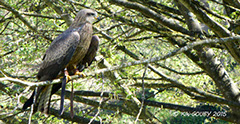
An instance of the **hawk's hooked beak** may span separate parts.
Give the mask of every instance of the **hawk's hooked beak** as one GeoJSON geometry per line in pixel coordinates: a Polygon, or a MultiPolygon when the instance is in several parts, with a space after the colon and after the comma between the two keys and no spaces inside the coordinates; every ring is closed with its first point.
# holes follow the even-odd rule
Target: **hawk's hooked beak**
{"type": "Polygon", "coordinates": [[[98,16],[93,17],[98,21],[99,19],[100,21],[100,17],[98,16]]]}

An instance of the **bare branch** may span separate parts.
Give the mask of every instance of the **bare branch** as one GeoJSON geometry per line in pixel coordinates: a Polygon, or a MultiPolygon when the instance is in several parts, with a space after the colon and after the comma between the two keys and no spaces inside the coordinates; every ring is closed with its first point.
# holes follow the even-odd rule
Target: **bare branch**
{"type": "Polygon", "coordinates": [[[190,32],[189,31],[173,22],[174,21],[170,20],[156,12],[140,4],[136,3],[130,2],[119,0],[111,0],[110,3],[115,4],[119,6],[123,6],[127,8],[136,10],[140,12],[147,17],[150,17],[163,25],[176,31],[180,32],[184,34],[188,34],[189,36],[190,32]]]}
{"type": "Polygon", "coordinates": [[[62,18],[52,16],[48,16],[39,14],[29,13],[25,12],[21,12],[21,14],[28,16],[38,17],[50,19],[55,19],[62,20],[62,18]]]}
{"type": "Polygon", "coordinates": [[[90,97],[90,96],[94,97],[98,96],[96,97],[101,96],[102,93],[102,97],[107,97],[116,98],[123,97],[121,95],[117,95],[113,93],[109,92],[98,92],[90,91],[86,91],[80,90],[82,91],[74,91],[74,94],[77,95],[90,97]]]}

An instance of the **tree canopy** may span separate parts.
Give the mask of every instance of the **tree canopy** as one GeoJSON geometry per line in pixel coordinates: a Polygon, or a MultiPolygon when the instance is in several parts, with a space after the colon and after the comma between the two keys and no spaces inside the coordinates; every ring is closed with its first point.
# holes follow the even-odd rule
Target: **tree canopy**
{"type": "MultiPolygon", "coordinates": [[[[0,102],[0,122],[9,123],[68,123],[72,122],[81,123],[177,123],[240,123],[240,93],[239,89],[240,77],[240,2],[236,0],[201,0],[197,1],[193,0],[94,0],[79,1],[73,0],[1,0],[0,4],[0,102]],[[23,104],[37,86],[49,85],[49,82],[38,82],[36,75],[42,62],[43,55],[53,40],[70,26],[77,12],[84,8],[91,8],[97,11],[100,19],[93,24],[94,34],[101,38],[96,59],[91,66],[84,70],[88,77],[82,78],[74,75],[71,80],[74,84],[74,117],[70,118],[70,107],[69,102],[71,91],[71,84],[67,84],[65,103],[65,113],[59,117],[60,91],[54,95],[51,102],[50,114],[46,116],[40,113],[32,114],[30,108],[25,111],[21,109],[23,104]]],[[[59,83],[61,79],[55,79],[51,84],[59,83]]]]}

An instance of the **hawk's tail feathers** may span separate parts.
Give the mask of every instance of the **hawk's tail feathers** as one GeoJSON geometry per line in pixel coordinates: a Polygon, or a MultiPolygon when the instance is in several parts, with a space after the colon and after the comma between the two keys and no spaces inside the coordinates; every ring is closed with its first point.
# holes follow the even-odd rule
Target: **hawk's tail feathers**
{"type": "Polygon", "coordinates": [[[38,95],[38,98],[35,100],[37,100],[35,106],[34,104],[34,109],[37,109],[34,111],[40,111],[46,114],[50,113],[49,112],[51,98],[52,86],[53,85],[48,85],[47,87],[46,85],[38,95]]]}
{"type": "MultiPolygon", "coordinates": [[[[36,102],[35,100],[33,112],[34,113],[38,111],[40,111],[46,114],[48,114],[50,106],[51,97],[52,87],[54,86],[50,85],[48,86],[38,87],[36,97],[36,102]]],[[[34,100],[35,90],[32,94],[32,95],[24,104],[22,109],[25,110],[33,104],[34,100]]]]}

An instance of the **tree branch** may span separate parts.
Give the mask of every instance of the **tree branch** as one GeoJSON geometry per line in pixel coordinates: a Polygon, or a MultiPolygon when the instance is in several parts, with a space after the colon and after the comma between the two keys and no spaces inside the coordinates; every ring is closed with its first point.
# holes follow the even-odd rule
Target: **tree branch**
{"type": "Polygon", "coordinates": [[[28,16],[38,17],[50,19],[55,19],[62,20],[62,18],[52,16],[48,16],[39,14],[29,13],[25,12],[21,12],[21,14],[28,16]]]}
{"type": "Polygon", "coordinates": [[[170,20],[156,12],[140,4],[134,2],[130,2],[119,0],[111,0],[110,3],[120,6],[124,6],[125,8],[132,9],[136,10],[142,13],[144,16],[149,17],[155,20],[165,26],[174,30],[182,33],[185,34],[189,35],[191,33],[188,30],[178,25],[171,20],[170,20]]]}
{"type": "MultiPolygon", "coordinates": [[[[231,32],[220,24],[212,19],[211,17],[206,14],[203,10],[198,8],[194,3],[190,2],[187,0],[180,0],[181,3],[192,12],[196,15],[199,20],[204,23],[212,30],[221,37],[229,37],[231,36],[231,32]]],[[[239,39],[238,41],[232,42],[228,42],[224,43],[226,47],[229,52],[239,64],[240,62],[240,48],[238,48],[237,49],[236,44],[238,44],[239,39]]]]}

